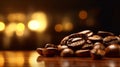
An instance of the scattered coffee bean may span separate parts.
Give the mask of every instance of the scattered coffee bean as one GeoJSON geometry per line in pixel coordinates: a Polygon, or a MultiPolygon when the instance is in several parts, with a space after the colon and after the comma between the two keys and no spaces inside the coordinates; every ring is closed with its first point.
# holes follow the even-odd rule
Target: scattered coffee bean
{"type": "Polygon", "coordinates": [[[74,51],[72,49],[66,48],[68,49],[64,49],[61,53],[60,56],[65,57],[73,57],[74,55],[74,51]]]}
{"type": "Polygon", "coordinates": [[[120,45],[118,44],[112,44],[110,45],[105,49],[106,53],[106,55],[104,56],[109,57],[120,57],[120,45]]]}
{"type": "Polygon", "coordinates": [[[75,53],[76,56],[79,57],[90,57],[90,50],[77,50],[75,53]]]}

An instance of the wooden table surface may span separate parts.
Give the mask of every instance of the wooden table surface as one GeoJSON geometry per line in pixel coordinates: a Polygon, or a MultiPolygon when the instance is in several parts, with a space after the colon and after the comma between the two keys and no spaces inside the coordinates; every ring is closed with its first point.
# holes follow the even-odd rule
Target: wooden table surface
{"type": "Polygon", "coordinates": [[[94,60],[90,58],[81,58],[77,57],[71,58],[55,57],[48,58],[44,57],[42,57],[35,51],[0,51],[0,67],[120,67],[120,58],[105,58],[102,60],[94,60]]]}

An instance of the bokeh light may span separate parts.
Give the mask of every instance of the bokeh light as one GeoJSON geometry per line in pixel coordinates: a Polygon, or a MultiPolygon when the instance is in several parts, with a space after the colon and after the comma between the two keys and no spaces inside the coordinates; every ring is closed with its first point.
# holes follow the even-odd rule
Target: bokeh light
{"type": "Polygon", "coordinates": [[[45,30],[47,26],[47,18],[45,13],[43,12],[36,12],[32,14],[30,22],[28,24],[28,28],[33,31],[41,32],[45,31],[45,30]]]}
{"type": "Polygon", "coordinates": [[[15,31],[16,29],[16,23],[12,22],[9,24],[8,25],[5,30],[5,34],[7,37],[11,37],[15,31]]]}
{"type": "Polygon", "coordinates": [[[28,28],[31,30],[36,31],[40,29],[40,25],[39,21],[35,20],[31,20],[28,24],[28,28]]]}
{"type": "Polygon", "coordinates": [[[63,31],[63,27],[62,24],[56,24],[55,26],[55,30],[56,32],[60,32],[63,31]]]}
{"type": "Polygon", "coordinates": [[[10,13],[10,15],[9,13],[7,17],[8,21],[12,22],[17,21],[25,21],[26,17],[25,14],[21,13],[10,13]]]}
{"type": "Polygon", "coordinates": [[[62,21],[63,30],[66,31],[71,31],[73,29],[73,25],[69,16],[65,16],[62,21]]]}
{"type": "Polygon", "coordinates": [[[4,65],[5,60],[3,54],[4,53],[0,53],[0,67],[3,67],[4,65]]]}
{"type": "Polygon", "coordinates": [[[73,28],[73,24],[68,22],[67,22],[63,24],[65,32],[66,31],[71,31],[73,28]]]}
{"type": "Polygon", "coordinates": [[[14,66],[18,67],[22,67],[24,63],[25,59],[24,61],[24,54],[21,52],[15,52],[7,51],[9,52],[5,52],[7,53],[5,54],[7,58],[7,60],[6,60],[8,65],[12,67],[14,66]]]}
{"type": "Polygon", "coordinates": [[[35,52],[31,52],[33,53],[30,53],[30,57],[28,58],[29,60],[28,61],[30,65],[30,67],[40,67],[40,66],[43,67],[42,65],[39,66],[39,65],[35,58],[36,58],[40,55],[39,54],[35,52]]]}
{"type": "Polygon", "coordinates": [[[5,29],[5,25],[4,22],[1,22],[0,20],[0,31],[3,31],[5,29]]]}
{"type": "Polygon", "coordinates": [[[16,26],[16,35],[19,36],[23,36],[25,28],[25,25],[22,23],[18,23],[16,26]]]}
{"type": "Polygon", "coordinates": [[[79,13],[79,18],[83,20],[87,18],[88,16],[88,15],[87,11],[83,10],[82,9],[79,13]]]}

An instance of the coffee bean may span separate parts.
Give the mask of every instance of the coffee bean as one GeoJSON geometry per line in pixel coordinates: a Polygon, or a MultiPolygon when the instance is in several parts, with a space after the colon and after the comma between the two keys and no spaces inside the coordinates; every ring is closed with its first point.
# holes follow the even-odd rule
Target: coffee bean
{"type": "Polygon", "coordinates": [[[115,35],[111,32],[105,31],[98,31],[97,34],[103,37],[103,38],[107,36],[111,36],[115,35]]]}
{"type": "Polygon", "coordinates": [[[79,57],[90,57],[90,50],[77,50],[75,53],[76,56],[79,57]]]}
{"type": "Polygon", "coordinates": [[[74,51],[72,49],[66,48],[68,49],[64,49],[61,53],[60,56],[65,57],[73,57],[74,55],[74,51]]]}
{"type": "Polygon", "coordinates": [[[110,45],[105,49],[106,53],[106,55],[104,56],[109,57],[113,57],[111,58],[116,57],[120,57],[120,45],[118,44],[112,44],[110,45]]]}

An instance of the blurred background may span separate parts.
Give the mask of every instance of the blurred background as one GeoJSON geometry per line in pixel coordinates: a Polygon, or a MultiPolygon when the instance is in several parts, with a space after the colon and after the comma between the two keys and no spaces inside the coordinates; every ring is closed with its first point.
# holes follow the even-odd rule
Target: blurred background
{"type": "Polygon", "coordinates": [[[119,35],[120,27],[119,22],[120,22],[119,18],[120,14],[119,2],[110,0],[86,0],[1,0],[0,3],[0,50],[34,50],[39,47],[45,47],[43,46],[47,43],[52,43],[56,45],[57,45],[60,43],[61,39],[70,34],[78,32],[84,30],[89,29],[95,32],[99,30],[103,30],[112,32],[116,34],[117,35],[119,35]]]}

